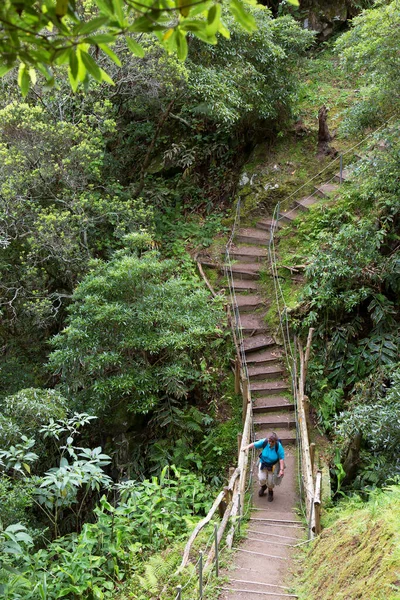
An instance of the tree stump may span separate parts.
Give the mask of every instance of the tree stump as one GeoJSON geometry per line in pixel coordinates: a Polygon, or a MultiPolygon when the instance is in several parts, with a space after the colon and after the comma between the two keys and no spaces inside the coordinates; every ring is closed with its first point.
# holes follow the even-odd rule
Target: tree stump
{"type": "Polygon", "coordinates": [[[325,105],[319,109],[318,116],[319,125],[318,132],[318,156],[336,156],[338,151],[329,145],[332,139],[332,135],[330,134],[327,122],[328,110],[325,105]]]}
{"type": "Polygon", "coordinates": [[[318,138],[318,144],[329,142],[333,139],[329,131],[327,123],[328,110],[325,105],[319,109],[318,116],[319,123],[318,138]]]}

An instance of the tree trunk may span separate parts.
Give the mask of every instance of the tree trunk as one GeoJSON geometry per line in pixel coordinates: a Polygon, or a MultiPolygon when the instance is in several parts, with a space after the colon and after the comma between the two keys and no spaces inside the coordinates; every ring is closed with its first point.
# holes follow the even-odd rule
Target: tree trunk
{"type": "Polygon", "coordinates": [[[329,131],[327,123],[328,110],[325,105],[319,109],[318,116],[319,123],[318,138],[318,144],[330,142],[333,139],[329,131]]]}

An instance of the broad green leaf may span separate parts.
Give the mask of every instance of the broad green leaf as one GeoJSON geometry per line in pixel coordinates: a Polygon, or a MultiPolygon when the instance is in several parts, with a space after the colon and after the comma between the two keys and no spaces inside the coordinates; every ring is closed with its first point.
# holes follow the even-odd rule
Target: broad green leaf
{"type": "Polygon", "coordinates": [[[166,31],[164,35],[162,37],[163,40],[166,41],[174,34],[174,30],[175,29],[171,28],[170,29],[166,31]]]}
{"type": "Polygon", "coordinates": [[[77,88],[78,88],[79,82],[78,78],[74,76],[71,70],[71,68],[69,65],[68,72],[68,76],[71,87],[71,90],[72,88],[73,92],[76,92],[77,88]]]}
{"type": "Polygon", "coordinates": [[[54,78],[53,74],[51,70],[47,64],[38,63],[37,65],[36,65],[39,72],[45,77],[46,81],[46,85],[50,87],[54,85],[54,78]]]}
{"type": "Polygon", "coordinates": [[[13,67],[13,65],[7,66],[8,65],[4,65],[0,67],[0,77],[1,77],[8,73],[13,67]]]}
{"type": "Polygon", "coordinates": [[[78,79],[78,75],[79,65],[77,56],[76,51],[72,50],[69,54],[69,67],[71,74],[74,79],[78,79]]]}
{"type": "Polygon", "coordinates": [[[24,98],[27,94],[29,90],[31,81],[26,65],[23,63],[21,63],[19,68],[18,77],[18,84],[21,90],[21,93],[24,98]]]}
{"type": "Polygon", "coordinates": [[[121,62],[118,56],[105,44],[99,44],[99,46],[103,52],[105,52],[117,66],[121,67],[121,62]]]}
{"type": "Polygon", "coordinates": [[[55,12],[57,16],[58,17],[62,18],[63,17],[67,14],[68,8],[69,0],[57,0],[55,12]]]}
{"type": "Polygon", "coordinates": [[[100,69],[101,79],[101,81],[104,81],[112,85],[116,85],[115,84],[111,77],[102,69],[100,69]]]}
{"type": "Polygon", "coordinates": [[[213,6],[213,2],[211,0],[206,2],[195,5],[193,7],[190,12],[190,16],[193,17],[205,12],[213,6]]]}
{"type": "Polygon", "coordinates": [[[81,58],[85,67],[87,71],[92,77],[98,81],[102,81],[102,76],[100,68],[91,56],[85,51],[81,50],[80,52],[81,58]]]}
{"type": "Polygon", "coordinates": [[[35,85],[37,81],[37,77],[35,69],[31,67],[28,72],[29,72],[30,79],[33,85],[35,85]]]}
{"type": "Polygon", "coordinates": [[[78,63],[78,72],[77,77],[78,81],[79,81],[83,82],[87,76],[87,69],[85,64],[83,60],[82,53],[86,53],[86,48],[88,48],[89,47],[84,44],[82,44],[78,46],[76,54],[78,63]]]}
{"type": "Polygon", "coordinates": [[[124,21],[123,4],[121,0],[112,0],[112,4],[114,9],[114,13],[118,20],[121,25],[125,22],[124,21]]]}
{"type": "Polygon", "coordinates": [[[73,48],[64,48],[66,49],[59,50],[56,52],[55,57],[55,63],[58,65],[64,64],[70,61],[70,54],[75,52],[73,48]]]}
{"type": "Polygon", "coordinates": [[[8,533],[15,533],[26,530],[26,527],[20,523],[13,523],[7,527],[5,531],[8,533]]]}
{"type": "Polygon", "coordinates": [[[201,40],[206,43],[213,45],[217,44],[217,39],[215,35],[213,36],[208,36],[205,31],[205,27],[203,30],[193,32],[194,35],[201,40]]]}
{"type": "Polygon", "coordinates": [[[230,0],[230,9],[233,15],[243,28],[247,31],[251,33],[257,28],[255,20],[253,16],[245,10],[243,3],[239,0],[230,0]]]}
{"type": "Polygon", "coordinates": [[[112,16],[114,15],[112,0],[95,0],[98,7],[101,12],[111,17],[112,16]]]}
{"type": "Polygon", "coordinates": [[[108,22],[108,17],[97,17],[85,23],[77,25],[73,30],[73,33],[79,35],[86,35],[91,33],[97,30],[108,22]]]}
{"type": "MultiPolygon", "coordinates": [[[[204,32],[205,26],[204,22],[192,19],[186,19],[181,22],[180,27],[181,29],[185,31],[189,31],[193,32],[203,30],[204,32]]],[[[164,40],[168,39],[172,33],[174,29],[169,29],[164,36],[164,40]],[[167,36],[168,33],[168,38],[167,36]]]]}
{"type": "Polygon", "coordinates": [[[298,7],[299,5],[299,0],[287,0],[288,3],[294,6],[298,7]]]}
{"type": "Polygon", "coordinates": [[[220,21],[218,32],[224,37],[227,39],[230,39],[230,32],[222,21],[220,21]]]}
{"type": "Polygon", "coordinates": [[[206,35],[212,36],[216,34],[219,28],[220,19],[221,13],[221,4],[216,4],[212,6],[208,12],[207,20],[206,35]]]}
{"type": "Polygon", "coordinates": [[[185,34],[181,30],[177,30],[176,35],[176,41],[177,55],[179,59],[183,61],[186,59],[188,52],[188,46],[185,34]]]}
{"type": "Polygon", "coordinates": [[[185,17],[189,16],[191,5],[191,1],[189,0],[176,0],[176,5],[179,10],[180,14],[185,17]]]}
{"type": "Polygon", "coordinates": [[[128,46],[128,47],[133,54],[141,58],[144,57],[144,51],[143,47],[138,44],[134,39],[130,37],[126,37],[126,42],[128,46]]]}

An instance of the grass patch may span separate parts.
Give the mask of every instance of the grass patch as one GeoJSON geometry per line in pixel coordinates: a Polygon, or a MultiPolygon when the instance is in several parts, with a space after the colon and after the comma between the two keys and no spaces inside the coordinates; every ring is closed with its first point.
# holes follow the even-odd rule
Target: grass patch
{"type": "Polygon", "coordinates": [[[296,590],[300,600],[356,600],[400,600],[400,486],[393,486],[387,490],[375,492],[368,503],[363,504],[359,498],[344,501],[329,513],[327,519],[331,524],[322,533],[309,550],[302,553],[299,580],[296,590]]]}

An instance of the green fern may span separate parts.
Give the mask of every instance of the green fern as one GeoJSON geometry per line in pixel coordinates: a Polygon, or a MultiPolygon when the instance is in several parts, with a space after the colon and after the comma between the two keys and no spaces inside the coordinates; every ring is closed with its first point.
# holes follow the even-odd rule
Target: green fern
{"type": "Polygon", "coordinates": [[[145,568],[143,576],[139,576],[138,579],[142,590],[151,594],[160,594],[164,586],[166,581],[175,570],[177,566],[176,555],[161,554],[163,555],[157,555],[150,558],[145,568]]]}

